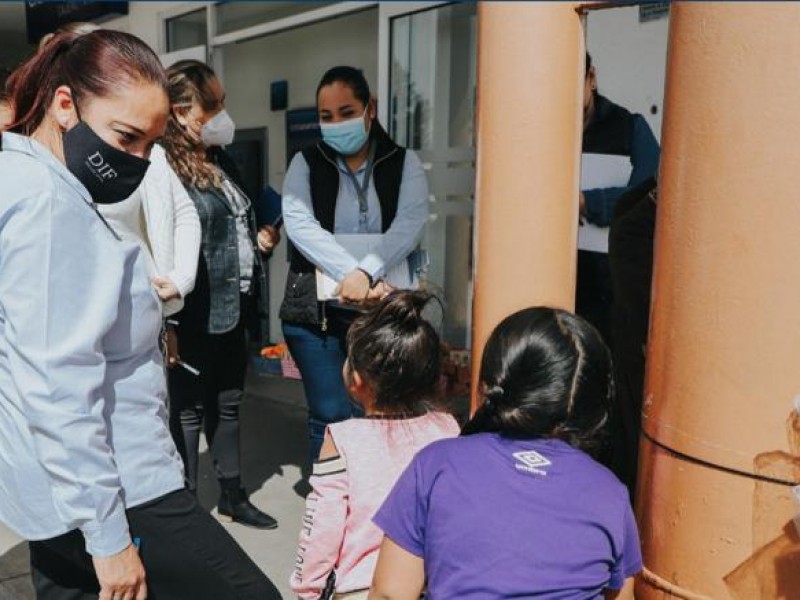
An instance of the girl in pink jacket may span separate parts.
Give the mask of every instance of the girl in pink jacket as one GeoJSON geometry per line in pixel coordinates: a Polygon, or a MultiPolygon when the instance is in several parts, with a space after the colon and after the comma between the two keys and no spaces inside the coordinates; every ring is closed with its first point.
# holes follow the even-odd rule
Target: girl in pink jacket
{"type": "Polygon", "coordinates": [[[431,298],[427,293],[418,292],[395,292],[353,323],[347,335],[348,358],[343,371],[345,383],[352,398],[363,407],[367,416],[329,425],[320,454],[309,480],[313,490],[308,497],[300,536],[296,566],[290,581],[293,591],[304,600],[318,599],[330,577],[335,579],[335,598],[366,599],[383,534],[372,522],[373,517],[397,479],[419,449],[436,440],[459,435],[458,425],[452,416],[436,409],[439,372],[440,340],[432,325],[422,317],[422,311],[431,298]]]}

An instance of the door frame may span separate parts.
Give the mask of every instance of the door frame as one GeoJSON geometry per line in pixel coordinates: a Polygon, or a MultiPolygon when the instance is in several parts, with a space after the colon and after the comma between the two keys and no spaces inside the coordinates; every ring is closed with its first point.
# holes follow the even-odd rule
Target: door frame
{"type": "Polygon", "coordinates": [[[453,2],[446,0],[438,0],[434,1],[382,2],[377,3],[379,12],[378,41],[378,78],[376,92],[378,103],[378,118],[381,123],[388,124],[388,119],[391,65],[391,21],[396,18],[436,8],[453,2]]]}

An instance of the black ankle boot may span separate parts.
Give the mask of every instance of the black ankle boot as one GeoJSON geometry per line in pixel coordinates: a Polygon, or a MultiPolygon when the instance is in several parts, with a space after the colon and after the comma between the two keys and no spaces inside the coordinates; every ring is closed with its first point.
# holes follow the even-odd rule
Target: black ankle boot
{"type": "Polygon", "coordinates": [[[233,489],[223,486],[218,505],[218,513],[222,520],[232,521],[256,528],[263,529],[276,529],[279,523],[272,517],[256,508],[249,500],[243,488],[239,487],[233,489]]]}

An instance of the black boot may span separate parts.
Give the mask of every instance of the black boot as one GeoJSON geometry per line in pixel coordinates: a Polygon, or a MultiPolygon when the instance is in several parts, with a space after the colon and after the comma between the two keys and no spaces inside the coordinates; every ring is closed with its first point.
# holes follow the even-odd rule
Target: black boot
{"type": "Polygon", "coordinates": [[[252,527],[262,529],[276,529],[279,523],[272,517],[256,508],[249,500],[244,490],[240,485],[239,478],[232,478],[220,480],[221,494],[218,505],[218,513],[222,520],[234,521],[252,527]]]}

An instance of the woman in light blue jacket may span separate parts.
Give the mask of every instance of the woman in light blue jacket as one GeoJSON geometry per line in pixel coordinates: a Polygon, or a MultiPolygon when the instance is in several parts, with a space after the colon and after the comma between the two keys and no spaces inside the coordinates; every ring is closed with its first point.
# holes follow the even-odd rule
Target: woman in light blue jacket
{"type": "Polygon", "coordinates": [[[30,542],[32,573],[38,599],[143,600],[149,591],[161,598],[279,598],[276,590],[223,529],[198,506],[194,496],[184,490],[182,466],[167,427],[163,365],[156,338],[162,322],[159,300],[149,278],[140,244],[123,241],[98,212],[97,205],[119,202],[132,194],[144,176],[153,142],[162,135],[168,112],[165,75],[155,54],[139,39],[121,32],[97,31],[82,36],[60,33],[13,74],[9,83],[15,119],[0,140],[0,398],[0,520],[30,542]]]}

